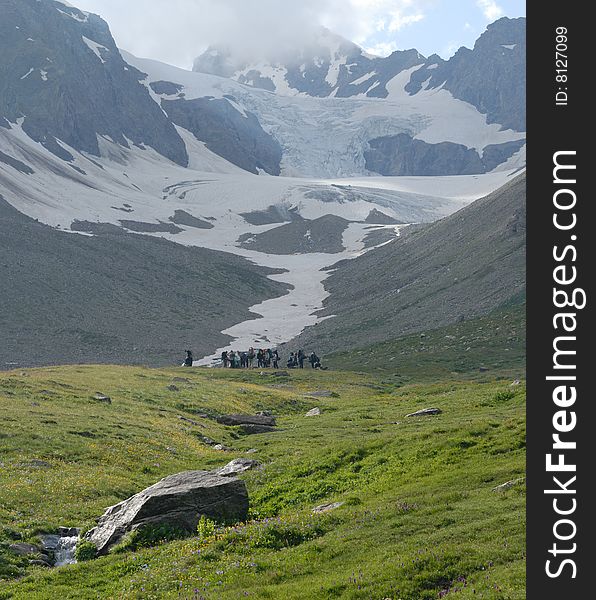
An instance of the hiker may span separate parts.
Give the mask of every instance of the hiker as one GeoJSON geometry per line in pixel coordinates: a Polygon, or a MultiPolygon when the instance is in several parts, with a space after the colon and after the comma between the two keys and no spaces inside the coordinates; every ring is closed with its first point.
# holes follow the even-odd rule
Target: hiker
{"type": "Polygon", "coordinates": [[[228,353],[227,351],[223,351],[221,354],[221,358],[223,366],[223,368],[227,368],[229,363],[229,358],[228,353]]]}
{"type": "Polygon", "coordinates": [[[247,359],[248,357],[248,368],[252,369],[253,367],[253,363],[256,355],[255,351],[253,347],[251,347],[248,352],[247,359]]]}
{"type": "Polygon", "coordinates": [[[288,358],[287,363],[287,367],[289,368],[293,368],[295,367],[295,363],[294,354],[295,353],[291,352],[288,358]]]}
{"type": "Polygon", "coordinates": [[[277,349],[275,349],[272,353],[273,368],[278,369],[279,367],[279,362],[280,358],[277,349]]]}
{"type": "Polygon", "coordinates": [[[262,349],[258,349],[257,354],[257,364],[258,368],[263,368],[264,366],[264,360],[263,351],[262,349]]]}
{"type": "Polygon", "coordinates": [[[320,359],[319,359],[314,351],[310,354],[309,359],[309,361],[311,365],[311,368],[315,369],[315,364],[320,363],[320,359]]]}
{"type": "Polygon", "coordinates": [[[304,352],[301,348],[298,352],[297,357],[299,368],[302,369],[304,368],[304,364],[305,356],[304,352]]]}
{"type": "Polygon", "coordinates": [[[235,368],[235,355],[234,351],[230,351],[228,354],[228,359],[230,368],[235,368]]]}
{"type": "Polygon", "coordinates": [[[193,365],[193,358],[192,351],[190,350],[186,350],[186,357],[183,364],[184,367],[192,367],[193,365]]]}
{"type": "Polygon", "coordinates": [[[247,368],[248,366],[248,356],[246,352],[242,352],[240,359],[240,364],[241,368],[247,368]]]}
{"type": "Polygon", "coordinates": [[[241,358],[240,351],[237,350],[235,353],[234,360],[234,368],[240,368],[241,364],[241,358]]]}

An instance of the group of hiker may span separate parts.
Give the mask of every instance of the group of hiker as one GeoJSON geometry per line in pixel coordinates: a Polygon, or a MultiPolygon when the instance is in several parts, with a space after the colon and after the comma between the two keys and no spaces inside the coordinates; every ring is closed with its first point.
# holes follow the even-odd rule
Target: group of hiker
{"type": "MultiPolygon", "coordinates": [[[[221,354],[221,363],[224,368],[271,368],[278,369],[280,364],[281,359],[277,349],[256,349],[252,347],[247,351],[223,351],[221,354]]],[[[295,352],[291,352],[286,362],[286,368],[304,368],[304,364],[307,360],[307,356],[303,350],[295,352]]],[[[322,368],[320,358],[313,351],[308,358],[311,368],[322,368]]]]}
{"type": "MultiPolygon", "coordinates": [[[[256,349],[252,347],[247,351],[223,351],[221,354],[221,364],[223,368],[271,368],[278,369],[281,360],[277,349],[256,349]]],[[[312,369],[318,369],[327,370],[321,364],[321,360],[314,351],[307,357],[306,353],[301,349],[296,352],[291,352],[286,362],[286,368],[299,368],[303,370],[305,362],[309,362],[312,369]]],[[[183,366],[188,367],[193,367],[193,356],[191,350],[187,350],[183,366]]]]}

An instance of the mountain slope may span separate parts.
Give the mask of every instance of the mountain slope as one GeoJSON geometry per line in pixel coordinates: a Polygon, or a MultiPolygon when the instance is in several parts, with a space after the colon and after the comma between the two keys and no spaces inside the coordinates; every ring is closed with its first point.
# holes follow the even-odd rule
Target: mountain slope
{"type": "Polygon", "coordinates": [[[392,339],[411,333],[430,330],[466,319],[486,314],[508,302],[521,302],[525,294],[525,251],[526,229],[525,196],[525,174],[521,174],[497,191],[442,220],[429,225],[414,227],[404,232],[401,238],[351,261],[338,264],[325,284],[330,296],[324,303],[323,316],[334,316],[309,328],[291,343],[292,347],[301,347],[325,352],[346,350],[392,339]]]}
{"type": "Polygon", "coordinates": [[[184,166],[189,162],[184,143],[175,128],[151,98],[146,88],[138,82],[144,75],[123,61],[106,23],[96,15],[86,13],[56,0],[0,0],[0,118],[15,123],[22,118],[23,130],[33,139],[67,161],[72,160],[72,155],[64,145],[99,157],[98,134],[124,146],[147,145],[174,162],[184,166]]]}
{"type": "Polygon", "coordinates": [[[254,317],[247,309],[251,304],[285,293],[287,287],[264,276],[274,270],[257,267],[239,257],[203,249],[186,247],[158,238],[120,233],[89,237],[56,231],[17,212],[0,197],[0,304],[3,308],[0,314],[0,370],[14,364],[20,366],[85,362],[166,365],[180,362],[186,348],[192,348],[196,356],[206,354],[229,339],[220,332],[239,320],[254,317]]]}

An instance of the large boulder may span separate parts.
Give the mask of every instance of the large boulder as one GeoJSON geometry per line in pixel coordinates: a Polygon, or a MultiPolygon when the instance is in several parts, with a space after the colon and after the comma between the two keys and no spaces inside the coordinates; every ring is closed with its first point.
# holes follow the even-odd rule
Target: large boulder
{"type": "Polygon", "coordinates": [[[169,476],[131,497],[109,508],[99,520],[97,526],[86,534],[85,538],[97,546],[99,554],[104,554],[128,532],[148,525],[169,524],[191,532],[195,531],[199,520],[202,515],[218,521],[244,521],[248,516],[248,495],[244,482],[233,477],[224,477],[214,472],[202,471],[188,471],[169,476]]]}
{"type": "Polygon", "coordinates": [[[231,414],[233,415],[223,415],[217,418],[217,422],[221,424],[233,426],[244,425],[257,425],[270,427],[274,427],[276,424],[275,417],[263,414],[257,415],[231,414]]]}

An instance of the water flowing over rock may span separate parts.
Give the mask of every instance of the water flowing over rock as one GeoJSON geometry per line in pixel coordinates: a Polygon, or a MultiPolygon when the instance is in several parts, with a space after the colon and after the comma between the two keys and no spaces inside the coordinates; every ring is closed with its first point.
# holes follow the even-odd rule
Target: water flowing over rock
{"type": "Polygon", "coordinates": [[[45,535],[41,537],[44,550],[49,553],[53,558],[51,562],[51,566],[58,567],[76,563],[75,554],[76,546],[79,540],[79,530],[76,528],[65,528],[61,527],[58,534],[53,534],[45,535]]]}
{"type": "Polygon", "coordinates": [[[88,532],[84,538],[97,545],[99,555],[104,554],[128,532],[148,525],[169,524],[193,533],[202,514],[217,521],[240,521],[246,519],[248,512],[248,494],[244,482],[233,477],[224,477],[214,472],[202,471],[188,471],[169,476],[129,498],[109,508],[99,520],[97,526],[88,532]]]}

